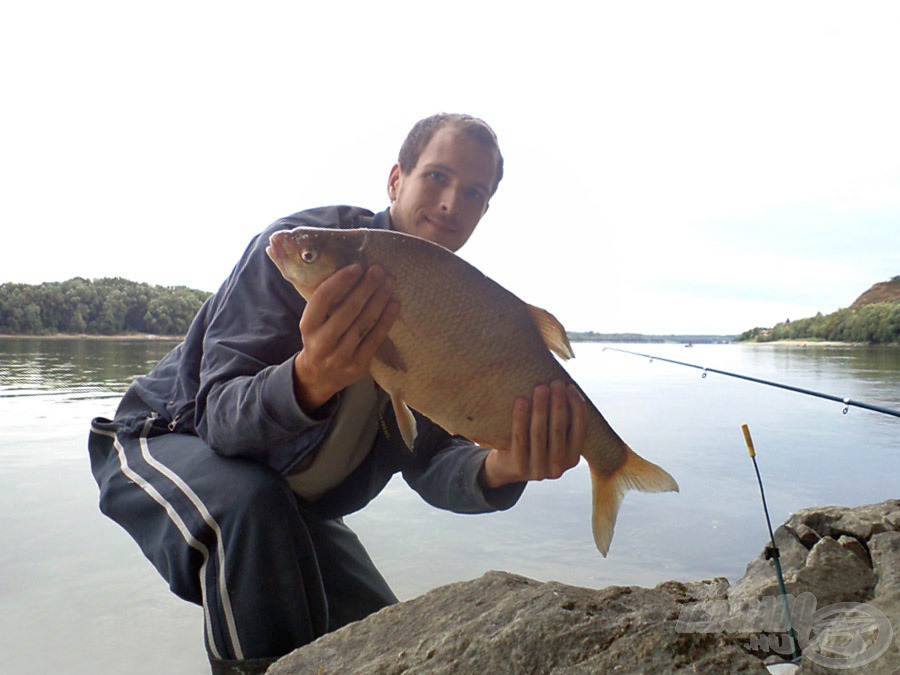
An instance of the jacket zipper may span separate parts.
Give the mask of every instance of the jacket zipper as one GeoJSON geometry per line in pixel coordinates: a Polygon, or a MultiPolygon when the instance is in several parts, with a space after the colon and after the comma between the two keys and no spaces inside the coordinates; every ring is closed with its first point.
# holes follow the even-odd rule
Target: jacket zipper
{"type": "Polygon", "coordinates": [[[167,427],[170,432],[175,432],[177,425],[181,419],[182,413],[179,411],[168,424],[167,427]]]}

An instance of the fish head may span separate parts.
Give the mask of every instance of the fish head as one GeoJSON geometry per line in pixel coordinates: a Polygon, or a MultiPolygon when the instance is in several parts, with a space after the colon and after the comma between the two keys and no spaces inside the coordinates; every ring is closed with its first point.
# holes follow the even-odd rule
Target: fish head
{"type": "Polygon", "coordinates": [[[338,270],[359,260],[366,232],[355,230],[337,230],[302,226],[289,230],[277,231],[270,236],[266,253],[279,269],[284,277],[308,300],[319,284],[338,270]]]}

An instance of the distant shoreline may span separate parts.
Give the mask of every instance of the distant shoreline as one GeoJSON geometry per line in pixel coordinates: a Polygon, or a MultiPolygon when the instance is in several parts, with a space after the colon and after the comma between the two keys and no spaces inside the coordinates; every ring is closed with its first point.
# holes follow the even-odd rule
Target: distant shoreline
{"type": "Polygon", "coordinates": [[[863,342],[845,342],[835,341],[813,340],[796,339],[792,340],[757,341],[753,340],[739,341],[738,344],[748,344],[782,346],[810,347],[814,346],[835,347],[898,347],[900,344],[896,343],[871,344],[863,342]]]}
{"type": "Polygon", "coordinates": [[[54,339],[77,340],[81,339],[100,340],[121,340],[126,339],[135,340],[158,341],[182,341],[185,336],[175,336],[139,333],[116,334],[112,335],[80,334],[56,333],[57,334],[38,335],[16,334],[0,334],[0,339],[8,338],[19,339],[54,339]]]}
{"type": "MultiPolygon", "coordinates": [[[[757,341],[751,340],[739,341],[730,336],[682,336],[674,335],[666,336],[634,335],[633,339],[594,335],[590,337],[569,334],[570,341],[579,343],[600,342],[623,344],[729,344],[785,346],[806,348],[815,346],[824,347],[900,347],[900,343],[892,343],[873,345],[866,343],[808,340],[793,340],[757,341]]],[[[42,339],[65,340],[128,340],[181,342],[185,336],[176,336],[140,333],[130,333],[110,335],[57,333],[45,335],[0,334],[0,339],[22,339],[37,340],[42,339]]]]}

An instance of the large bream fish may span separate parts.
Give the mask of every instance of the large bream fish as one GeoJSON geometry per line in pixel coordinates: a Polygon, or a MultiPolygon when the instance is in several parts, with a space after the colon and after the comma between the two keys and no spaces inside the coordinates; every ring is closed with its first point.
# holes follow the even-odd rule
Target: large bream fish
{"type": "MultiPolygon", "coordinates": [[[[342,267],[358,262],[365,268],[376,263],[397,281],[393,294],[400,301],[401,313],[373,361],[370,372],[374,380],[391,395],[398,422],[408,445],[414,433],[415,421],[407,406],[415,409],[447,430],[490,448],[509,448],[513,404],[518,395],[530,398],[535,386],[557,379],[574,382],[548,350],[565,359],[574,356],[562,325],[549,313],[524,302],[447,249],[423,239],[401,233],[378,230],[346,230],[300,227],[272,234],[267,252],[285,277],[307,300],[322,281],[342,267]]],[[[605,556],[608,551],[621,498],[628,488],[651,492],[679,490],[675,481],[665,470],[633,453],[588,400],[587,436],[582,453],[589,464],[593,491],[593,534],[597,549],[605,556]]]]}

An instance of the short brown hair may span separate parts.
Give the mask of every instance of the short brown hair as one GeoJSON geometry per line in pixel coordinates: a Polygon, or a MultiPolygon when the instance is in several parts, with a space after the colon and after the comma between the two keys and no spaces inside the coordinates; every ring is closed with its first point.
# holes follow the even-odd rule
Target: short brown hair
{"type": "Polygon", "coordinates": [[[448,113],[439,113],[418,121],[410,131],[402,145],[399,154],[398,161],[402,169],[407,172],[413,169],[416,165],[422,152],[437,131],[444,126],[450,126],[472,139],[494,150],[498,159],[496,176],[492,186],[491,195],[495,193],[503,174],[503,159],[495,133],[487,123],[480,119],[466,114],[448,113]]]}

